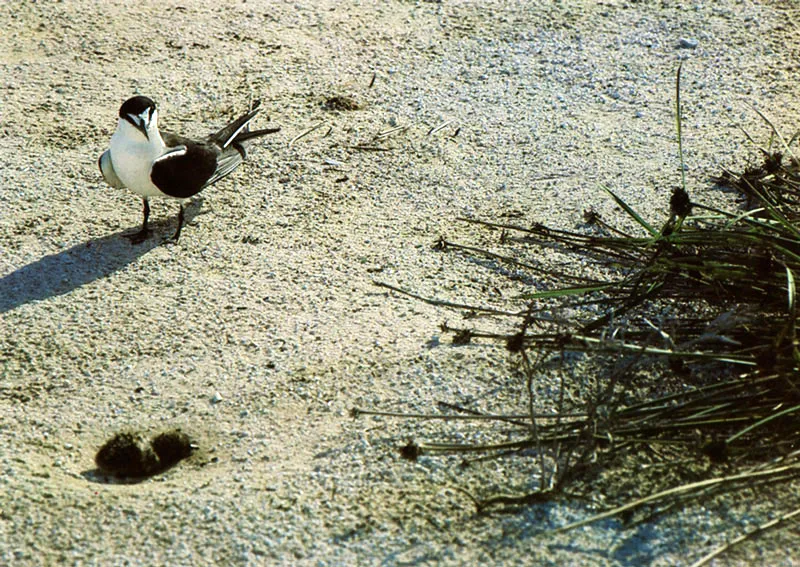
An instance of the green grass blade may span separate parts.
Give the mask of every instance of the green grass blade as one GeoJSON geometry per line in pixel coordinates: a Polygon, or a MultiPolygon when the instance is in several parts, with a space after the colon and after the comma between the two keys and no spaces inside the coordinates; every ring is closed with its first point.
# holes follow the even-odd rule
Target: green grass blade
{"type": "Polygon", "coordinates": [[[561,288],[553,290],[520,295],[519,299],[536,300],[556,298],[587,294],[594,292],[602,291],[619,284],[612,282],[591,286],[561,288]]]}
{"type": "Polygon", "coordinates": [[[649,233],[652,237],[657,237],[661,234],[655,228],[646,221],[633,209],[605,185],[601,185],[601,188],[611,195],[611,196],[620,207],[649,233]]]}
{"type": "Polygon", "coordinates": [[[753,108],[754,110],[770,127],[775,136],[779,139],[784,149],[792,158],[796,160],[797,158],[792,151],[789,144],[780,133],[769,118],[757,108],[753,108]]]}
{"type": "Polygon", "coordinates": [[[778,418],[795,412],[800,411],[800,405],[796,405],[779,412],[773,413],[733,435],[726,440],[728,444],[751,431],[756,429],[778,418]]]}
{"type": "Polygon", "coordinates": [[[681,185],[684,190],[686,190],[685,168],[682,145],[682,119],[680,93],[680,84],[682,64],[682,60],[678,66],[676,77],[676,102],[675,115],[677,135],[678,146],[681,177],[681,185]]]}

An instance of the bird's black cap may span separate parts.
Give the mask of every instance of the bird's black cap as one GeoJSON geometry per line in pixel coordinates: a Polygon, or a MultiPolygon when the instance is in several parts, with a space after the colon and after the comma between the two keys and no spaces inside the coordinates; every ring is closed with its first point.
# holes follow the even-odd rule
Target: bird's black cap
{"type": "Polygon", "coordinates": [[[137,116],[142,114],[148,108],[155,109],[155,104],[153,100],[145,96],[135,96],[124,102],[120,108],[119,113],[119,117],[124,118],[130,114],[137,116]]]}

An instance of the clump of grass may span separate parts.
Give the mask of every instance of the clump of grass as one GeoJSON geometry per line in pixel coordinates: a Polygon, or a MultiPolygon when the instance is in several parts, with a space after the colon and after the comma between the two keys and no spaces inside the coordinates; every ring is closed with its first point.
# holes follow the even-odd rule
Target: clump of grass
{"type": "MultiPolygon", "coordinates": [[[[585,219],[594,229],[585,232],[474,219],[459,219],[500,232],[502,245],[511,251],[507,255],[440,239],[438,250],[487,257],[549,283],[549,290],[526,294],[527,309],[517,314],[473,306],[460,307],[508,318],[516,329],[505,335],[474,328],[447,328],[459,342],[484,339],[504,341],[508,350],[516,354],[528,387],[528,412],[522,415],[461,416],[518,425],[520,434],[515,440],[491,445],[413,443],[403,448],[403,456],[413,459],[425,454],[475,452],[536,454],[543,472],[541,489],[534,494],[490,496],[475,502],[479,511],[533,502],[564,487],[622,452],[646,449],[692,456],[709,464],[702,480],[669,487],[562,529],[568,529],[617,514],[627,516],[641,509],[666,509],[746,485],[783,482],[800,478],[800,386],[796,276],[800,273],[800,164],[774,128],[783,145],[783,152],[763,150],[763,162],[740,173],[724,172],[716,181],[741,193],[746,203],[744,210],[730,212],[693,202],[683,183],[670,197],[670,217],[659,227],[653,226],[608,188],[606,192],[640,229],[637,234],[625,232],[589,210],[585,219]],[[608,357],[609,369],[605,386],[587,400],[584,408],[569,408],[559,399],[558,412],[544,416],[534,412],[534,384],[545,362],[570,351],[608,357]],[[619,384],[627,380],[641,362],[652,360],[667,361],[660,374],[680,376],[680,387],[653,388],[646,398],[635,400],[619,395],[619,384]],[[572,252],[595,264],[604,276],[579,276],[550,268],[535,261],[542,246],[572,252]]],[[[800,509],[789,511],[700,559],[695,565],[702,565],[739,542],[787,523],[800,514],[800,509]]],[[[680,142],[680,102],[677,98],[676,113],[680,142]]]]}

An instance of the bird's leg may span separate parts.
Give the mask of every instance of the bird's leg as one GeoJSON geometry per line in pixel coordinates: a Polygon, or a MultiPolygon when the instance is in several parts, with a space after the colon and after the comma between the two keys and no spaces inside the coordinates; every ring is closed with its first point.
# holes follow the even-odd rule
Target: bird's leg
{"type": "Polygon", "coordinates": [[[171,242],[175,243],[178,241],[184,221],[184,206],[182,201],[179,206],[180,206],[178,218],[178,226],[176,231],[171,239],[170,238],[171,242]]]}
{"type": "Polygon", "coordinates": [[[146,240],[150,233],[148,226],[148,220],[150,212],[149,202],[147,197],[143,197],[143,222],[140,231],[128,237],[132,244],[138,244],[146,240]]]}

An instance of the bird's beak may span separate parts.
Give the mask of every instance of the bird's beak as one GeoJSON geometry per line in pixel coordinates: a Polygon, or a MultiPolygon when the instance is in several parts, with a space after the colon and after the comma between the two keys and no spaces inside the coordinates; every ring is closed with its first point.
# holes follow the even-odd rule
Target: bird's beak
{"type": "Polygon", "coordinates": [[[142,133],[149,142],[148,128],[150,121],[150,116],[144,113],[141,115],[128,114],[128,122],[133,125],[136,129],[142,133]]]}
{"type": "Polygon", "coordinates": [[[149,136],[147,130],[147,125],[144,121],[135,125],[138,130],[143,134],[148,141],[149,141],[149,136]]]}

